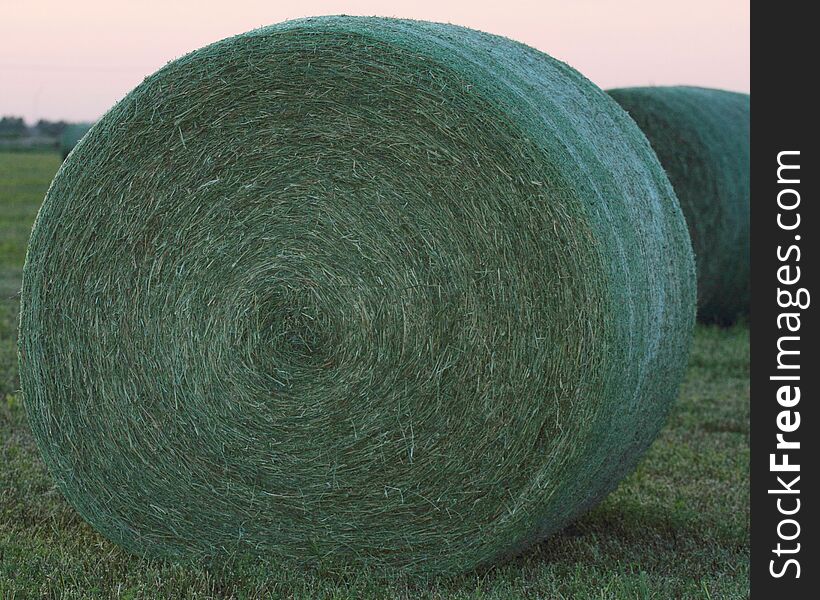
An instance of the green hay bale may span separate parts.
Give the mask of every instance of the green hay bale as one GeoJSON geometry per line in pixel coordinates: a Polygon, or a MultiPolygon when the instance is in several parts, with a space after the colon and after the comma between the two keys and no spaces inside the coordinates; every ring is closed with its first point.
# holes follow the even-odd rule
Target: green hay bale
{"type": "Polygon", "coordinates": [[[60,149],[63,160],[65,160],[71,151],[88,131],[92,125],[88,123],[77,123],[66,126],[60,137],[60,149]]]}
{"type": "Polygon", "coordinates": [[[199,560],[245,554],[302,566],[399,567],[410,573],[456,572],[491,563],[555,531],[603,498],[633,466],[658,432],[681,380],[694,318],[694,268],[685,224],[670,185],[644,136],[612,99],[569,67],[522,44],[456,26],[384,19],[331,17],[286,22],[213,44],[171,63],[143,82],[100,121],[67,160],[53,182],[32,233],[25,267],[19,348],[25,404],[45,461],[71,504],[104,535],[138,554],[199,560]]]}
{"type": "Polygon", "coordinates": [[[609,94],[632,116],[649,140],[674,187],[689,228],[697,265],[699,318],[728,324],[750,311],[750,97],[746,94],[692,87],[647,87],[609,90],[609,94]]]}

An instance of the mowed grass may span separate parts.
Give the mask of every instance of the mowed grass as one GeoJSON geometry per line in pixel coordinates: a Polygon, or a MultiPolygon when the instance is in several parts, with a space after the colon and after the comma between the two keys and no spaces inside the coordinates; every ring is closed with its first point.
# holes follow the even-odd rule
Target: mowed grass
{"type": "Polygon", "coordinates": [[[60,160],[56,154],[0,154],[0,599],[31,598],[262,598],[266,597],[347,598],[744,598],[748,596],[749,526],[749,334],[745,325],[729,329],[698,327],[686,381],[667,425],[640,466],[603,504],[561,533],[513,560],[486,572],[428,581],[409,581],[399,576],[386,579],[383,573],[302,573],[251,564],[188,566],[133,557],[95,533],[62,498],[40,460],[25,418],[18,381],[15,345],[20,278],[26,242],[37,209],[60,160]]]}

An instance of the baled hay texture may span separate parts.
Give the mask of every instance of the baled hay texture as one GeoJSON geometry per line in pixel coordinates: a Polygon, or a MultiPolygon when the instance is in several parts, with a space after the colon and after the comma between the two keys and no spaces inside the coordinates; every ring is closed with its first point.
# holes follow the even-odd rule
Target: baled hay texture
{"type": "Polygon", "coordinates": [[[411,573],[456,572],[492,562],[562,527],[604,497],[636,463],[661,426],[684,369],[694,314],[694,271],[686,228],[670,185],[642,133],[612,99],[567,66],[521,44],[455,26],[385,19],[336,17],[287,22],[219,42],[169,64],[136,88],[89,132],[55,178],[33,230],[25,268],[20,339],[21,375],[30,422],[47,463],[69,501],[103,534],[136,553],[196,560],[237,554],[308,566],[400,567],[411,573]]]}
{"type": "Polygon", "coordinates": [[[699,318],[728,324],[750,311],[750,97],[746,94],[692,87],[647,87],[610,90],[609,94],[634,118],[649,140],[674,187],[689,228],[697,265],[699,318]]]}

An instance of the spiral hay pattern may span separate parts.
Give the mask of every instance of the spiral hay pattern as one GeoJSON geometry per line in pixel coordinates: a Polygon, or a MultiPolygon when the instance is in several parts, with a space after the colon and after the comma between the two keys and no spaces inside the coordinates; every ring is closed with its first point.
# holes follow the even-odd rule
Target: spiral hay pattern
{"type": "Polygon", "coordinates": [[[750,312],[750,95],[719,90],[691,87],[648,87],[610,90],[609,94],[632,116],[649,140],[673,185],[688,225],[697,264],[699,318],[705,321],[727,324],[750,312]]]}
{"type": "Polygon", "coordinates": [[[548,534],[603,498],[636,463],[659,429],[681,379],[694,315],[694,271],[686,228],[671,187],[645,138],[617,104],[572,69],[531,48],[491,35],[447,25],[385,19],[330,17],[287,22],[216,43],[169,64],[140,85],[93,127],[56,175],[34,227],[25,267],[19,349],[26,406],[44,458],[70,503],[103,534],[136,553],[196,561],[242,554],[307,566],[399,567],[410,573],[457,572],[493,562],[548,534]]]}

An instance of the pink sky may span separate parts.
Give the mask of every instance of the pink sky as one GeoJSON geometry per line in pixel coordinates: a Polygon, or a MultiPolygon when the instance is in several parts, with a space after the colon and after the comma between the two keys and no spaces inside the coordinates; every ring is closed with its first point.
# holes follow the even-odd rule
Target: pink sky
{"type": "Polygon", "coordinates": [[[30,122],[40,119],[95,120],[149,74],[176,57],[214,41],[264,25],[298,17],[330,14],[383,15],[455,23],[520,40],[570,64],[603,88],[620,86],[689,84],[748,92],[750,88],[749,61],[749,1],[727,0],[496,0],[492,2],[428,0],[400,1],[224,0],[213,2],[202,0],[0,0],[0,115],[22,115],[30,122]]]}

